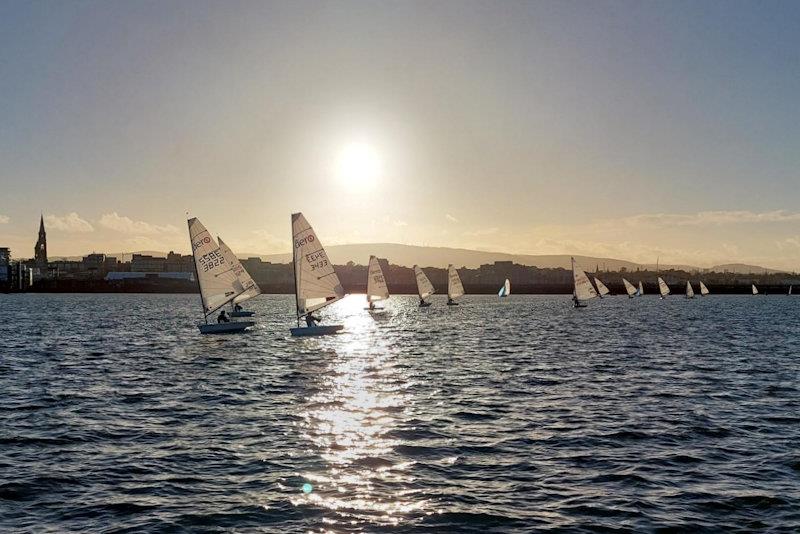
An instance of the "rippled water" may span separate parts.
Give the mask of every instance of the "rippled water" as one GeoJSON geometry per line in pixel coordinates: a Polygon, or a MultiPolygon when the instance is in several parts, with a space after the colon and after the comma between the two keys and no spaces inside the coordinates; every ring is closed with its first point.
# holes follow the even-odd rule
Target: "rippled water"
{"type": "Polygon", "coordinates": [[[567,297],[466,297],[460,307],[446,307],[442,298],[421,311],[412,297],[392,297],[386,313],[370,317],[361,298],[349,297],[324,314],[347,325],[344,335],[294,340],[288,336],[294,304],[293,296],[261,296],[251,304],[259,313],[257,329],[239,336],[200,336],[194,326],[200,304],[193,295],[0,295],[0,530],[4,532],[215,531],[260,532],[511,532],[614,529],[648,531],[664,526],[685,530],[800,531],[800,298],[715,296],[703,299],[609,298],[578,311],[571,308],[567,297]]]}

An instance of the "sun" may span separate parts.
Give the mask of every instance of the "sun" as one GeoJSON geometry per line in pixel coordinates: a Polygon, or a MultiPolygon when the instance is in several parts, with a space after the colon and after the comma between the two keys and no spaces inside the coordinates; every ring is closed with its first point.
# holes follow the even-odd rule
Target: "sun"
{"type": "Polygon", "coordinates": [[[339,154],[337,161],[337,174],[341,182],[347,185],[357,187],[365,187],[374,185],[380,175],[381,167],[381,163],[378,154],[373,147],[366,143],[360,142],[347,144],[339,154]]]}

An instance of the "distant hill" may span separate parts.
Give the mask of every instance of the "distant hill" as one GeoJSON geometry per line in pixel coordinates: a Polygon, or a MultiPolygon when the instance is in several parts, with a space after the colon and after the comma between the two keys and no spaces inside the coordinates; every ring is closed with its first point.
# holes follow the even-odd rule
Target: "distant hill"
{"type": "MultiPolygon", "coordinates": [[[[570,255],[524,255],[444,247],[430,247],[389,243],[332,245],[325,247],[333,263],[342,265],[350,261],[365,266],[371,254],[386,259],[392,264],[410,267],[415,264],[425,267],[445,267],[451,263],[458,267],[476,268],[484,264],[490,264],[496,261],[509,261],[522,265],[544,268],[571,268],[570,255]]],[[[602,270],[617,271],[624,267],[627,271],[643,270],[655,270],[656,264],[641,264],[625,260],[618,259],[576,255],[575,258],[580,268],[593,272],[597,266],[602,270]]],[[[785,271],[770,269],[759,266],[733,263],[706,268],[688,265],[659,264],[659,268],[663,270],[676,269],[690,272],[699,271],[730,272],[744,274],[780,273],[785,271]]],[[[256,253],[236,252],[240,258],[257,257],[272,263],[289,263],[292,258],[291,253],[265,255],[256,253]]],[[[107,253],[123,261],[130,261],[133,252],[127,253],[107,253]]],[[[156,251],[136,251],[135,253],[164,257],[167,253],[156,251]]],[[[80,256],[66,258],[79,260],[80,256]]]]}

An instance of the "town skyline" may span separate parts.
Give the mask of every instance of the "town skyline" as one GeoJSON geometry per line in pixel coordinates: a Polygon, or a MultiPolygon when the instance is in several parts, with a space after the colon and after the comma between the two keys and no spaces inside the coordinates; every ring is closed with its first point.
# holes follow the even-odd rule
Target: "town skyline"
{"type": "Polygon", "coordinates": [[[18,257],[32,257],[31,240],[42,212],[51,237],[49,253],[54,256],[80,255],[95,250],[189,250],[184,213],[189,211],[238,251],[272,254],[290,250],[289,213],[303,211],[327,245],[382,242],[500,251],[515,254],[570,254],[704,266],[736,262],[794,271],[800,263],[800,196],[798,189],[800,111],[795,103],[800,81],[798,62],[800,5],[735,2],[648,4],[627,1],[603,3],[504,3],[500,9],[480,2],[376,4],[346,1],[309,10],[305,5],[274,2],[175,2],[168,5],[91,2],[17,3],[0,6],[0,110],[5,118],[0,128],[0,243],[18,257]]]}

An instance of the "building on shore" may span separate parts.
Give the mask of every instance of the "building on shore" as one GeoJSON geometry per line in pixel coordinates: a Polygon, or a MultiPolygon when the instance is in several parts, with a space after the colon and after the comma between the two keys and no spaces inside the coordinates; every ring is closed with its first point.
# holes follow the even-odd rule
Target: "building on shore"
{"type": "Polygon", "coordinates": [[[35,267],[38,268],[42,276],[46,274],[48,269],[48,259],[47,250],[46,233],[43,220],[43,214],[40,218],[40,225],[37,242],[36,241],[34,259],[35,267]]]}

